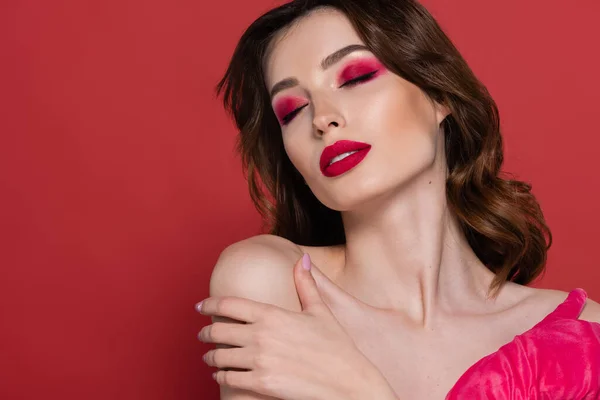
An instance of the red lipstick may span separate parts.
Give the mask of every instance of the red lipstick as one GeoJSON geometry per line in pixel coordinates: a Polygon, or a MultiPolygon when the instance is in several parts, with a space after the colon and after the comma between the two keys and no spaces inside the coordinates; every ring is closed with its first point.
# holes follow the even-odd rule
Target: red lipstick
{"type": "Polygon", "coordinates": [[[323,151],[320,158],[320,168],[324,176],[329,177],[334,177],[342,174],[353,168],[363,160],[371,149],[371,145],[360,142],[345,140],[340,140],[331,145],[326,147],[323,151]],[[341,155],[345,156],[339,160],[335,158],[341,155]],[[344,154],[349,152],[353,152],[350,154],[344,154]]]}

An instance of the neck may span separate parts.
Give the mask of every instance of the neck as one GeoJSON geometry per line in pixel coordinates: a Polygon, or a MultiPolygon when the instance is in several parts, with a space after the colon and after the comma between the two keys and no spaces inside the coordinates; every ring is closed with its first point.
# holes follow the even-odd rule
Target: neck
{"type": "Polygon", "coordinates": [[[404,187],[361,206],[360,210],[349,211],[342,214],[346,234],[345,261],[337,279],[341,286],[358,299],[372,307],[400,312],[421,325],[427,326],[440,308],[456,310],[467,303],[471,309],[474,301],[485,299],[488,288],[494,276],[477,258],[465,238],[455,217],[448,208],[445,191],[446,170],[441,168],[432,168],[404,187]]]}

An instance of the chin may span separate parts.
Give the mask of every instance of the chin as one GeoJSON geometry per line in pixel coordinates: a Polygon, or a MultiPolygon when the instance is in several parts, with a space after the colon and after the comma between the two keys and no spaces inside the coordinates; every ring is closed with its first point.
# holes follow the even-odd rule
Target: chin
{"type": "Polygon", "coordinates": [[[415,166],[409,170],[399,171],[391,171],[387,173],[368,173],[356,170],[357,174],[349,174],[334,182],[326,182],[327,186],[322,188],[319,192],[315,192],[315,195],[319,201],[329,208],[340,212],[356,210],[367,206],[383,199],[387,196],[394,196],[403,190],[407,190],[410,185],[420,179],[429,179],[431,166],[428,162],[421,165],[415,166]]]}
{"type": "MultiPolygon", "coordinates": [[[[389,185],[391,184],[375,177],[367,177],[354,180],[350,183],[339,181],[340,185],[330,185],[327,189],[327,194],[319,196],[315,193],[318,199],[326,206],[331,209],[342,212],[356,210],[386,195],[395,191],[395,185],[389,185]]],[[[352,181],[349,178],[348,182],[352,181]]]]}

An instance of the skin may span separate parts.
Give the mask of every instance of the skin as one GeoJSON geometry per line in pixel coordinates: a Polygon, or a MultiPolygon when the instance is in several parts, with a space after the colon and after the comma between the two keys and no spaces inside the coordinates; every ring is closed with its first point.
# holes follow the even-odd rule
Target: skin
{"type": "Polygon", "coordinates": [[[244,324],[216,323],[203,328],[199,335],[199,339],[206,342],[231,344],[235,348],[211,350],[203,356],[207,364],[219,368],[235,368],[239,370],[217,371],[214,376],[215,380],[228,390],[222,392],[222,399],[254,399],[266,396],[289,400],[359,400],[370,398],[381,400],[398,400],[395,392],[375,365],[358,349],[349,333],[336,317],[324,300],[327,287],[336,287],[316,267],[312,268],[309,254],[304,254],[293,269],[295,287],[302,309],[295,311],[238,297],[229,296],[208,298],[195,307],[204,315],[226,317],[244,324]]]}
{"type": "MultiPolygon", "coordinates": [[[[321,9],[304,18],[277,37],[265,62],[268,89],[284,78],[295,77],[300,84],[277,93],[271,101],[277,114],[295,104],[306,106],[281,128],[286,152],[317,198],[328,207],[341,211],[347,240],[344,246],[320,247],[300,246],[278,237],[262,235],[234,244],[222,253],[211,278],[211,296],[238,296],[296,311],[301,311],[291,268],[303,253],[308,253],[324,277],[315,277],[326,304],[362,353],[379,369],[400,399],[442,399],[469,366],[532,327],[566,298],[566,292],[537,289],[506,282],[496,298],[488,298],[487,292],[494,275],[477,258],[447,207],[445,189],[447,170],[444,149],[444,133],[439,124],[449,113],[445,107],[432,101],[417,87],[389,71],[381,71],[372,79],[350,87],[341,87],[340,76],[348,77],[347,66],[358,59],[373,61],[374,55],[365,50],[353,52],[323,71],[320,60],[339,49],[354,44],[363,44],[345,16],[335,10],[321,9]],[[357,167],[335,178],[326,178],[319,169],[319,157],[325,147],[343,138],[372,144],[368,155],[357,167]]],[[[258,395],[222,387],[222,399],[265,399],[258,395]]],[[[600,306],[589,299],[580,319],[600,322],[600,306]]],[[[212,321],[229,321],[215,316],[212,321]]]]}

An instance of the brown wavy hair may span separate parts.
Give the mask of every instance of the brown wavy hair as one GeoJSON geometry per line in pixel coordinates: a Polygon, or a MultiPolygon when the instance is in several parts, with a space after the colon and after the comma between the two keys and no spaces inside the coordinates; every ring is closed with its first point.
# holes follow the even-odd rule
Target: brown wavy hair
{"type": "Polygon", "coordinates": [[[252,200],[267,224],[269,233],[286,238],[297,244],[319,246],[345,244],[345,236],[340,212],[327,208],[314,195],[286,155],[279,125],[271,106],[269,93],[264,78],[264,63],[274,36],[318,8],[331,7],[345,14],[369,50],[391,71],[419,87],[433,100],[448,107],[451,112],[442,123],[445,134],[445,149],[449,174],[446,184],[447,203],[457,218],[468,242],[478,257],[496,276],[489,290],[497,292],[505,280],[527,285],[543,272],[552,238],[539,204],[531,192],[531,185],[521,181],[500,177],[503,160],[503,147],[497,106],[485,87],[476,77],[458,51],[428,11],[414,0],[296,0],[272,9],[255,20],[242,35],[225,74],[217,86],[217,96],[222,94],[225,108],[232,116],[240,132],[237,143],[252,200]]]}

